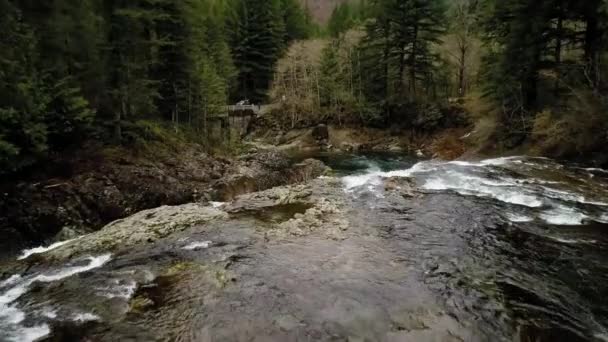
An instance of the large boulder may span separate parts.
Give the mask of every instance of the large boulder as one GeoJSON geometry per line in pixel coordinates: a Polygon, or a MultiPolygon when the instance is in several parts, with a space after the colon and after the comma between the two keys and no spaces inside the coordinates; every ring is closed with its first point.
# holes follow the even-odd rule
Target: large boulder
{"type": "Polygon", "coordinates": [[[414,178],[404,177],[391,177],[384,180],[384,185],[385,191],[390,192],[394,192],[400,195],[405,198],[411,198],[416,196],[418,191],[415,182],[414,178]]]}
{"type": "Polygon", "coordinates": [[[234,168],[227,176],[216,182],[212,185],[211,198],[220,201],[229,201],[240,195],[252,192],[265,190],[273,187],[296,183],[304,182],[318,177],[326,173],[328,169],[321,161],[310,159],[304,161],[293,165],[290,159],[285,153],[273,150],[244,155],[236,164],[235,162],[234,168]]]}
{"type": "Polygon", "coordinates": [[[294,165],[288,174],[288,183],[295,183],[306,182],[323,175],[332,170],[321,161],[316,159],[307,159],[299,163],[294,165]]]}
{"type": "Polygon", "coordinates": [[[327,126],[323,124],[321,124],[312,129],[312,136],[316,141],[319,144],[326,144],[329,140],[329,130],[327,126]]]}
{"type": "Polygon", "coordinates": [[[142,211],[127,218],[115,221],[96,232],[75,240],[48,252],[45,256],[48,259],[62,260],[85,254],[92,254],[102,252],[114,252],[127,250],[143,243],[151,243],[175,233],[186,229],[190,227],[228,218],[226,213],[217,209],[193,203],[179,206],[165,206],[149,210],[142,211]]]}

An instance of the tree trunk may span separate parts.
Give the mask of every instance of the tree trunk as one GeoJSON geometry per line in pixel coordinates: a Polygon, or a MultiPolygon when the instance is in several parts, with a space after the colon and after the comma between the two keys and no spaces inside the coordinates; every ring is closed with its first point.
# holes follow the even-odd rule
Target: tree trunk
{"type": "MultiPolygon", "coordinates": [[[[596,12],[595,10],[585,14],[586,25],[584,49],[586,63],[588,63],[588,72],[592,85],[595,90],[599,89],[600,78],[599,73],[599,57],[601,34],[599,27],[599,23],[596,12]]],[[[593,8],[595,6],[589,6],[593,8]]]]}
{"type": "Polygon", "coordinates": [[[192,125],[192,88],[191,81],[189,78],[188,83],[188,123],[191,128],[192,125]]]}
{"type": "Polygon", "coordinates": [[[400,94],[403,90],[404,77],[405,69],[405,46],[400,46],[399,49],[399,75],[398,84],[399,92],[400,94]]]}
{"type": "Polygon", "coordinates": [[[120,111],[116,111],[114,117],[114,139],[116,144],[120,144],[122,141],[122,130],[121,123],[122,117],[124,117],[126,113],[126,101],[123,94],[121,98],[121,109],[120,111]]]}
{"type": "Polygon", "coordinates": [[[411,96],[412,94],[414,99],[416,96],[416,88],[417,58],[416,60],[418,37],[418,26],[417,23],[414,27],[414,30],[412,40],[412,47],[410,65],[410,86],[411,96]]]}
{"type": "Polygon", "coordinates": [[[178,93],[178,89],[176,84],[175,83],[173,84],[174,96],[175,105],[174,112],[174,129],[176,133],[178,132],[179,128],[179,108],[178,93]]]}
{"type": "Polygon", "coordinates": [[[383,60],[384,74],[384,97],[388,97],[389,93],[389,65],[390,43],[390,26],[388,23],[385,27],[385,36],[383,60]]]}
{"type": "Polygon", "coordinates": [[[461,42],[460,51],[459,69],[458,82],[459,86],[458,93],[459,97],[463,98],[466,94],[466,66],[467,50],[466,42],[461,42]]]}
{"type": "Polygon", "coordinates": [[[558,6],[559,6],[558,10],[558,14],[556,32],[556,38],[555,57],[554,55],[555,62],[555,66],[556,78],[554,86],[554,90],[555,96],[559,96],[559,92],[561,73],[560,69],[561,67],[562,43],[563,35],[563,22],[564,18],[563,7],[563,2],[559,0],[558,6]]]}
{"type": "Polygon", "coordinates": [[[524,109],[527,111],[533,110],[537,107],[538,91],[538,77],[539,67],[541,52],[540,48],[536,48],[534,56],[534,61],[528,66],[528,70],[526,70],[524,81],[522,88],[524,99],[524,109]]]}

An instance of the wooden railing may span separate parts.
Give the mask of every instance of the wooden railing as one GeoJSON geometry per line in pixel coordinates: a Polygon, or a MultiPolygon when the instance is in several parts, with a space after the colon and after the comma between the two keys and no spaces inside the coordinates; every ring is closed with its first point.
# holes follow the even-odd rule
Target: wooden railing
{"type": "Polygon", "coordinates": [[[270,112],[274,109],[278,108],[279,104],[266,104],[264,105],[232,105],[226,106],[226,111],[228,116],[247,116],[246,112],[247,113],[252,113],[258,116],[262,116],[270,112]]]}
{"type": "Polygon", "coordinates": [[[257,105],[232,105],[227,107],[228,111],[231,112],[243,112],[250,111],[254,113],[255,114],[259,113],[261,109],[261,106],[257,105]]]}

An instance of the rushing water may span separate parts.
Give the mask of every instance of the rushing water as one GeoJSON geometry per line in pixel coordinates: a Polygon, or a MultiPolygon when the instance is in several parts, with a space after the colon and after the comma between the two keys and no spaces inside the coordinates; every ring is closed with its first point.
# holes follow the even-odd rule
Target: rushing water
{"type": "MultiPolygon", "coordinates": [[[[436,260],[426,265],[426,282],[441,292],[456,311],[469,311],[475,317],[498,329],[512,329],[514,324],[519,339],[533,341],[608,340],[608,253],[608,174],[605,170],[569,167],[548,159],[540,158],[510,157],[471,162],[461,161],[447,162],[425,161],[403,170],[382,171],[372,162],[369,171],[343,177],[346,190],[362,197],[362,192],[370,192],[379,198],[383,198],[382,179],[389,177],[414,177],[420,187],[433,198],[426,210],[449,221],[441,225],[442,242],[433,241],[437,247],[424,248],[426,253],[437,254],[436,260]],[[450,239],[464,239],[465,245],[455,252],[445,251],[450,239]],[[469,219],[469,225],[456,223],[464,218],[454,216],[461,215],[469,219]],[[507,318],[507,327],[497,322],[507,318]]],[[[414,221],[423,225],[428,224],[422,215],[412,213],[414,221]]],[[[419,241],[426,245],[430,241],[419,241]]]]}
{"type": "MultiPolygon", "coordinates": [[[[336,198],[346,204],[344,210],[350,226],[343,239],[328,239],[321,234],[268,241],[263,229],[305,212],[310,207],[305,204],[290,204],[238,213],[229,221],[202,228],[194,228],[150,246],[143,246],[114,255],[89,256],[58,265],[38,265],[19,274],[6,274],[0,285],[0,341],[73,340],[117,341],[122,340],[176,340],[191,341],[258,340],[521,341],[608,341],[608,171],[564,165],[550,159],[518,157],[471,161],[417,161],[410,157],[391,154],[351,155],[320,154],[315,156],[334,168],[334,176],[313,182],[313,193],[319,197],[336,198]],[[177,280],[159,275],[158,269],[178,262],[214,264],[228,260],[234,279],[220,288],[204,285],[210,273],[216,279],[219,271],[201,270],[177,280]],[[385,187],[387,177],[412,177],[422,193],[412,198],[400,196],[385,187]],[[153,300],[145,313],[123,315],[142,296],[153,300]]],[[[63,244],[27,250],[18,259],[40,255],[63,244]]],[[[211,203],[218,209],[227,204],[211,203]]]]}

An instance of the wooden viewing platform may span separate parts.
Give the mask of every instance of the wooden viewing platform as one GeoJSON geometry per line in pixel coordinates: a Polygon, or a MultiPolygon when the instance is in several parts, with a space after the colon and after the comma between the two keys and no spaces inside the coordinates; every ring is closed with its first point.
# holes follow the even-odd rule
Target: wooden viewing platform
{"type": "Polygon", "coordinates": [[[252,114],[257,115],[261,112],[262,106],[256,105],[229,105],[231,106],[227,106],[227,111],[228,109],[229,116],[247,116],[252,114]]]}
{"type": "Polygon", "coordinates": [[[228,116],[232,117],[235,116],[261,116],[268,113],[273,109],[279,106],[276,104],[267,104],[265,105],[230,105],[226,107],[228,116]]]}

